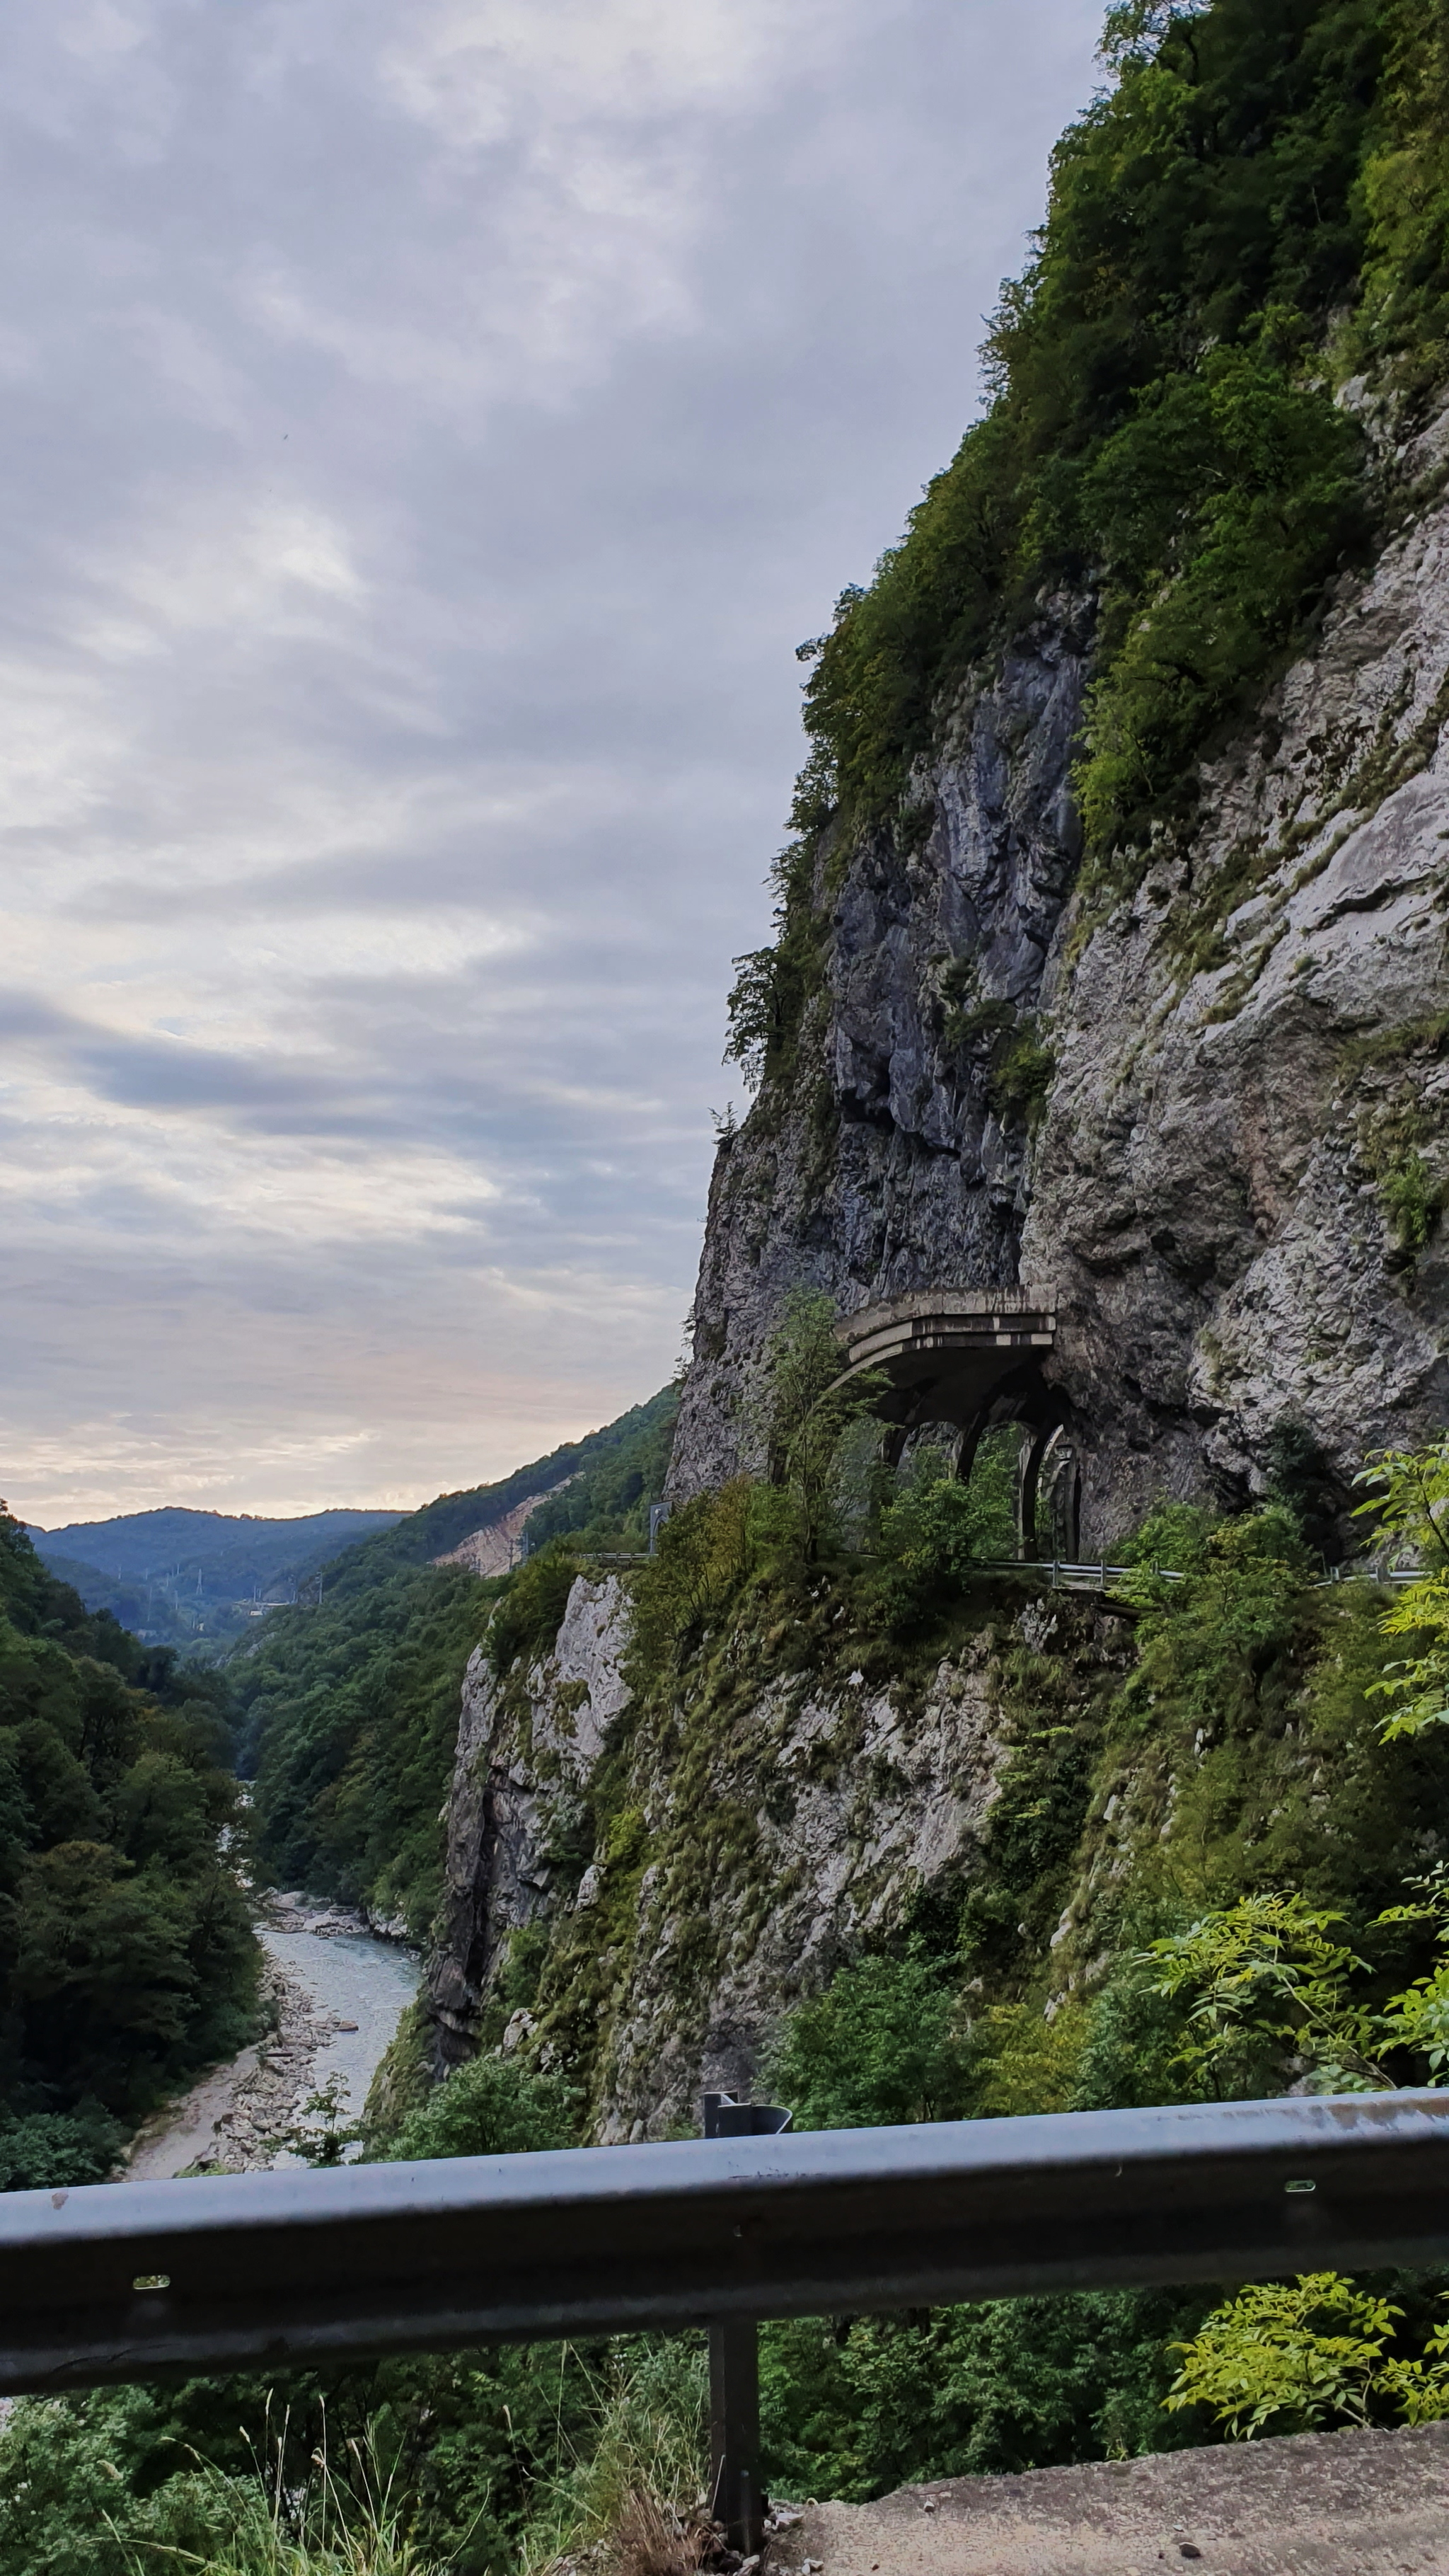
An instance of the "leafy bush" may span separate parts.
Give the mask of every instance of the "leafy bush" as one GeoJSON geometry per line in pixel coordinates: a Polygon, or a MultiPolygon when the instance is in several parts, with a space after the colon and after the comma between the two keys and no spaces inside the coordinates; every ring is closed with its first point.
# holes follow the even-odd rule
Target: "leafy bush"
{"type": "Polygon", "coordinates": [[[1359,1507],[1360,1515],[1371,1515],[1398,1547],[1398,1562],[1422,1565],[1422,1577],[1399,1591],[1379,1622],[1385,1637],[1411,1639],[1420,1651],[1392,1663],[1383,1677],[1371,1686],[1372,1695],[1392,1703],[1384,1727],[1386,1740],[1416,1735],[1429,1726],[1449,1722],[1449,1436],[1420,1451],[1384,1450],[1369,1462],[1358,1481],[1370,1488],[1369,1498],[1359,1507]]]}
{"type": "Polygon", "coordinates": [[[1318,2430],[1327,2425],[1360,2425],[1391,2412],[1410,2424],[1449,2416],[1449,2325],[1434,2326],[1421,2353],[1410,2358],[1387,2350],[1405,2313],[1402,2307],[1331,2272],[1297,2276],[1297,2282],[1250,2286],[1209,2316],[1191,2339],[1176,2346],[1184,2361],[1164,2403],[1169,2410],[1205,2407],[1231,2437],[1318,2430]]]}
{"type": "Polygon", "coordinates": [[[488,1656],[496,1678],[503,1678],[520,1658],[529,1665],[546,1656],[554,1645],[579,1568],[578,1561],[565,1540],[556,1540],[528,1560],[510,1578],[486,1631],[488,1656]]]}
{"type": "Polygon", "coordinates": [[[457,2156],[492,2156],[569,2147],[574,2144],[573,2099],[563,2082],[509,2057],[483,2055],[456,2069],[408,2115],[381,2152],[384,2160],[405,2161],[457,2156]]]}
{"type": "Polygon", "coordinates": [[[1157,1995],[1182,2004],[1184,2022],[1174,2060],[1193,2095],[1252,2097],[1284,2089],[1286,2064],[1309,2072],[1318,2090],[1335,2092],[1383,2088],[1389,2081],[1375,2055],[1376,2017],[1353,1993],[1354,1972],[1366,1973],[1366,1963],[1333,1935],[1344,1919],[1334,1911],[1308,1906],[1299,1894],[1258,1893],[1152,1944],[1157,1995]]]}
{"type": "Polygon", "coordinates": [[[760,1488],[741,1476],[715,1492],[694,1496],[675,1509],[658,1532],[656,1555],[631,1578],[630,1666],[641,1686],[670,1669],[710,1622],[722,1614],[758,1561],[768,1513],[760,1488]]]}
{"type": "Polygon", "coordinates": [[[0,2190],[63,2189],[105,2181],[113,2169],[126,2135],[126,2129],[93,2100],[81,2102],[71,2113],[33,2112],[19,2117],[0,2112],[0,2190]]]}
{"type": "Polygon", "coordinates": [[[770,2077],[801,2128],[838,2128],[959,2117],[970,2101],[972,2066],[969,2032],[959,2001],[937,1967],[913,1949],[902,1957],[868,1956],[839,1972],[822,1995],[799,2006],[791,2015],[771,2062],[770,2077]]]}
{"type": "Polygon", "coordinates": [[[1064,2293],[940,2309],[924,2316],[802,2321],[762,2329],[761,2380],[764,2474],[773,2491],[864,2501],[909,2481],[1018,2471],[1042,2465],[1158,2451],[1203,2437],[1190,2422],[1174,2426],[1161,2409],[1173,2375],[1168,2345],[1199,2321],[1206,2300],[1193,2292],[1064,2293]]]}

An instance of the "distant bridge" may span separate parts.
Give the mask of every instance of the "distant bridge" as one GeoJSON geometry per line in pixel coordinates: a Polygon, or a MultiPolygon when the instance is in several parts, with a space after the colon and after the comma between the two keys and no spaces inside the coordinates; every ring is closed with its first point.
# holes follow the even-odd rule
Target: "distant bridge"
{"type": "Polygon", "coordinates": [[[1018,1519],[1024,1553],[1035,1549],[1038,1505],[1046,1478],[1055,1496],[1053,1511],[1065,1555],[1074,1555],[1077,1542],[1078,1482],[1075,1462],[1064,1444],[1067,1402],[1042,1374],[1041,1363],[1056,1345],[1056,1303],[1051,1293],[1028,1286],[981,1289],[926,1289],[857,1311],[835,1326],[846,1362],[841,1382],[873,1372],[886,1380],[874,1409],[889,1428],[885,1456],[896,1464],[912,1431],[939,1423],[955,1430],[954,1472],[968,1478],[982,1434],[1001,1423],[1019,1422],[1027,1428],[1018,1490],[1018,1519]]]}

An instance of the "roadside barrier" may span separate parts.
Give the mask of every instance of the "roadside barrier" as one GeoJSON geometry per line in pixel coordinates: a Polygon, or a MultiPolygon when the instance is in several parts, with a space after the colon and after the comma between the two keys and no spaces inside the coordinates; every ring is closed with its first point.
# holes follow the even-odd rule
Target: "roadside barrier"
{"type": "Polygon", "coordinates": [[[745,2555],[759,2548],[762,2510],[754,2381],[754,2321],[1124,2285],[1262,2279],[1314,2269],[1427,2265],[1449,2258],[1449,2094],[1432,2090],[784,2134],[737,2133],[743,2121],[779,2123],[781,2113],[715,2096],[705,2118],[737,2132],[683,2142],[0,2194],[0,2394],[51,2392],[178,2373],[272,2370],[415,2350],[704,2326],[714,2330],[715,2512],[745,2555]]]}

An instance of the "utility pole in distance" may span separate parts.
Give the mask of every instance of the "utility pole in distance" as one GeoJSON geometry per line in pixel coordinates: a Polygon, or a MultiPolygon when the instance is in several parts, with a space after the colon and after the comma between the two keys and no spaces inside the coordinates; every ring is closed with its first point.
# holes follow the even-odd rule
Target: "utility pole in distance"
{"type": "MultiPolygon", "coordinates": [[[[724,2526],[726,2545],[750,2559],[762,2552],[765,2499],[761,2488],[757,2325],[753,2319],[732,2319],[709,2325],[708,2334],[710,2393],[710,2509],[712,2518],[724,2526]]],[[[781,2107],[737,2103],[730,2094],[709,2092],[702,2096],[703,2130],[706,2139],[780,2134],[790,2126],[792,2114],[781,2107]]]]}

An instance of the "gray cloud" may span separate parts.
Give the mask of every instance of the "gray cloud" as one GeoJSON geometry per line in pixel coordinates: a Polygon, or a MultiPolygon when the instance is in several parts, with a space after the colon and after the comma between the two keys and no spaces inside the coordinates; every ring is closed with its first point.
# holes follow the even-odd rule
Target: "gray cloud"
{"type": "Polygon", "coordinates": [[[9,1365],[4,1483],[39,1521],[181,1498],[255,1509],[416,1497],[493,1473],[646,1393],[672,1366],[697,1251],[732,953],[759,941],[799,743],[795,646],[890,540],[975,407],[980,320],[1040,208],[1048,143],[1092,85],[1093,0],[689,0],[254,0],[208,12],[181,0],[63,0],[12,16],[0,41],[0,199],[14,256],[0,314],[0,374],[10,441],[0,613],[3,1288],[9,1365]]]}

